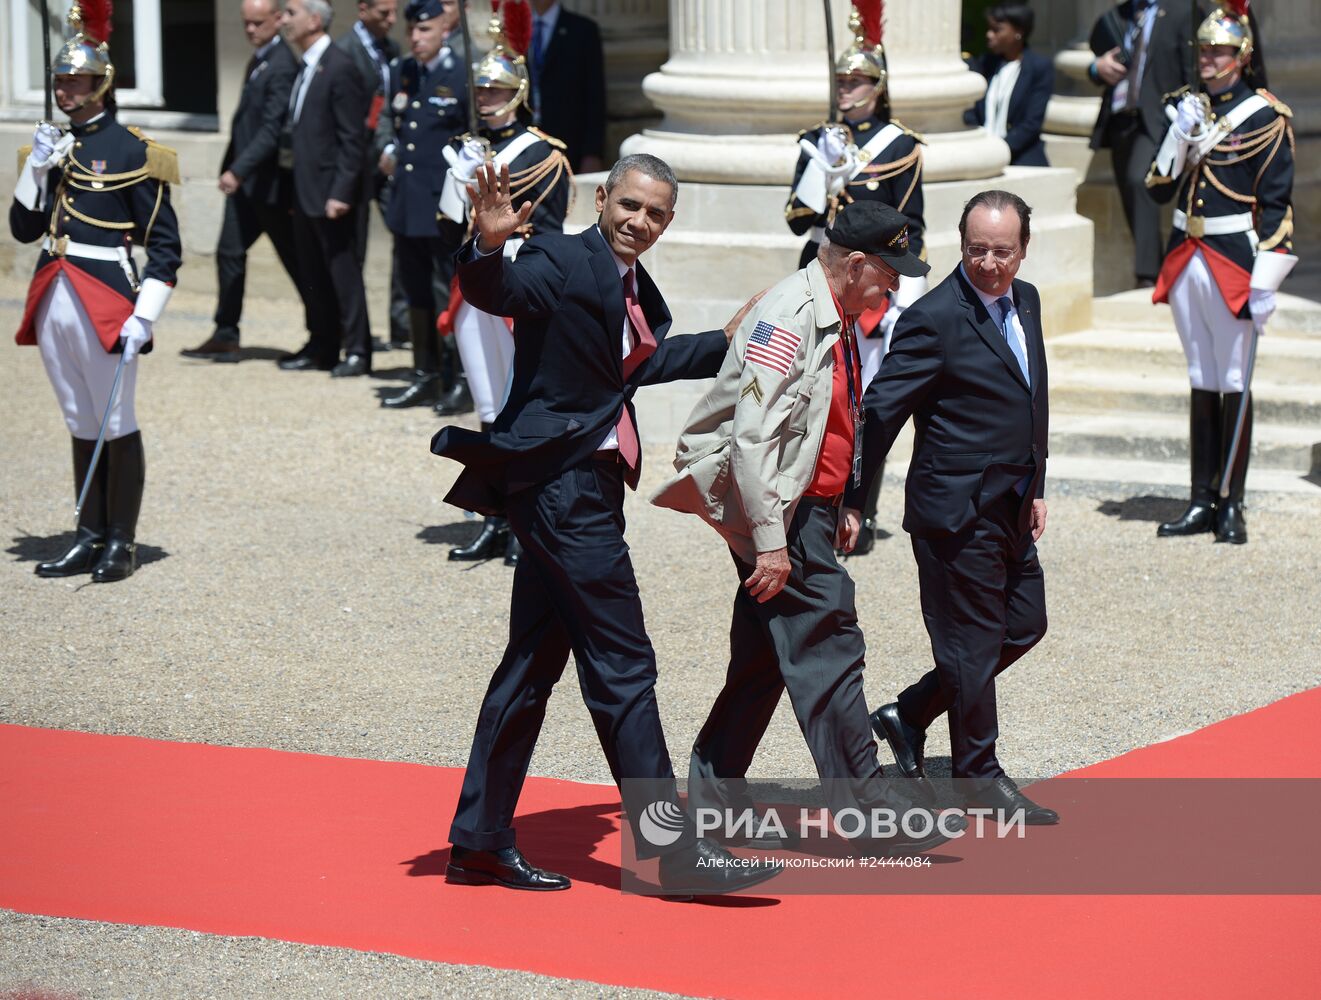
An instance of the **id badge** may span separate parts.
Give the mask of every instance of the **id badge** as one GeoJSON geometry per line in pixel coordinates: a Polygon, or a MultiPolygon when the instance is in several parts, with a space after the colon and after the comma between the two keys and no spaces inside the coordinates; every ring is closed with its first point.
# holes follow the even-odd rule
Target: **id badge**
{"type": "Polygon", "coordinates": [[[862,478],[863,438],[864,420],[858,415],[854,420],[854,444],[852,466],[852,480],[854,488],[861,487],[862,478]]]}

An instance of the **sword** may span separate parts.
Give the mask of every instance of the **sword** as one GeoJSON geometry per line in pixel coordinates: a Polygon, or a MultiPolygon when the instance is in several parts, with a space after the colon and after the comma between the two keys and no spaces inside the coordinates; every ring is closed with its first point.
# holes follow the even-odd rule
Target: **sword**
{"type": "Polygon", "coordinates": [[[834,74],[835,70],[836,54],[831,6],[831,0],[823,0],[825,19],[826,39],[828,59],[829,109],[829,121],[837,122],[840,116],[839,112],[837,88],[834,74]]]}
{"type": "Polygon", "coordinates": [[[468,132],[471,136],[477,137],[480,125],[475,99],[475,79],[473,69],[473,51],[467,9],[467,0],[459,0],[461,34],[464,46],[464,57],[466,76],[468,132]]]}
{"type": "Polygon", "coordinates": [[[1254,368],[1258,342],[1263,330],[1254,320],[1253,330],[1244,372],[1243,387],[1230,446],[1227,455],[1225,467],[1222,473],[1219,494],[1222,501],[1228,499],[1230,491],[1230,473],[1234,466],[1237,454],[1240,447],[1243,430],[1250,401],[1250,386],[1254,368]]]}
{"type": "Polygon", "coordinates": [[[88,494],[103,447],[110,414],[115,404],[125,364],[126,355],[121,354],[105,411],[102,420],[89,467],[82,486],[75,509],[75,518],[79,517],[88,494]]]}
{"type": "Polygon", "coordinates": [[[48,0],[42,0],[41,6],[42,20],[44,96],[44,121],[51,122],[53,110],[53,83],[51,75],[51,53],[48,0]]]}

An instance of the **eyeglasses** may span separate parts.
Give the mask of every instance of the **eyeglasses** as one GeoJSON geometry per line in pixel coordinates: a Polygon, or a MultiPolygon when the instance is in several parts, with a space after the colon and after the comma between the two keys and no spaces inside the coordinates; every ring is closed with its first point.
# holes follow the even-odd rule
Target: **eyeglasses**
{"type": "Polygon", "coordinates": [[[981,260],[989,254],[998,263],[1009,263],[1019,252],[1019,248],[991,248],[974,245],[970,245],[963,248],[963,252],[970,260],[981,260]]]}

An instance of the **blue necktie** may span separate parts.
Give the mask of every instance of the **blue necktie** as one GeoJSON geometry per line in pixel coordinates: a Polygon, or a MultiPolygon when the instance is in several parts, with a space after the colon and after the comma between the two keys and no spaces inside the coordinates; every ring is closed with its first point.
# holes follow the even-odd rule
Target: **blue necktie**
{"type": "Polygon", "coordinates": [[[1017,362],[1025,380],[1031,384],[1026,357],[1019,339],[1014,333],[1011,321],[1011,315],[1013,308],[1012,299],[1008,296],[1003,296],[995,301],[1001,312],[1000,330],[1017,362]]]}

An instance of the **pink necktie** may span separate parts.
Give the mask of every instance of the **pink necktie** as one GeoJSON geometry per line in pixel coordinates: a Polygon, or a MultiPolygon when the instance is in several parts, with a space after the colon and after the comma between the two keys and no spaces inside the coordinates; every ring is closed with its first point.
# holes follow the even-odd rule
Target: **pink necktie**
{"type": "MultiPolygon", "coordinates": [[[[623,360],[623,373],[626,380],[656,349],[656,342],[637,298],[635,287],[635,277],[633,269],[629,269],[623,277],[623,292],[627,319],[633,330],[635,337],[633,348],[623,360]]],[[[637,433],[626,405],[621,414],[616,430],[621,456],[631,468],[636,468],[640,449],[637,433]]]]}

